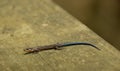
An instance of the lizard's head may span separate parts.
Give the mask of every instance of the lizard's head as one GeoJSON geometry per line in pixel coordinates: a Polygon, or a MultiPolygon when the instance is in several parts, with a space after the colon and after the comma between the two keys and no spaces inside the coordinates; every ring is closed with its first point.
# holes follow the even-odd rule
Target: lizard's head
{"type": "Polygon", "coordinates": [[[26,51],[24,52],[30,53],[34,52],[34,49],[32,48],[27,48],[23,50],[26,51]]]}

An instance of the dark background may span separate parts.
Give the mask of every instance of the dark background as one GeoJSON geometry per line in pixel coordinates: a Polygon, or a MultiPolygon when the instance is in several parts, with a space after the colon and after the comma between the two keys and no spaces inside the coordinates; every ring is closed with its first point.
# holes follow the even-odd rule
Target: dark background
{"type": "Polygon", "coordinates": [[[120,50],[120,31],[119,33],[120,29],[120,0],[52,0],[59,5],[68,12],[79,20],[83,22],[85,24],[91,29],[107,41],[116,47],[116,48],[120,50]]]}

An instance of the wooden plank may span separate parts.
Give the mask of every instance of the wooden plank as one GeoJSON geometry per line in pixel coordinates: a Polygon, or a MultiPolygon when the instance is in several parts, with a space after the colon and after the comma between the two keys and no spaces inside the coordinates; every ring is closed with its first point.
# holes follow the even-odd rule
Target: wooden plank
{"type": "Polygon", "coordinates": [[[55,4],[50,0],[23,0],[25,1],[19,0],[1,0],[0,5],[0,70],[5,71],[81,71],[118,71],[120,70],[119,65],[120,67],[120,56],[118,51],[112,46],[93,32],[87,27],[67,13],[65,11],[55,4]],[[88,42],[92,43],[99,47],[102,51],[99,51],[95,49],[88,46],[74,46],[63,48],[63,50],[51,50],[40,52],[37,54],[24,55],[24,53],[23,49],[28,47],[32,47],[51,44],[59,42],[63,43],[64,42],[74,42],[72,41],[88,42]]]}

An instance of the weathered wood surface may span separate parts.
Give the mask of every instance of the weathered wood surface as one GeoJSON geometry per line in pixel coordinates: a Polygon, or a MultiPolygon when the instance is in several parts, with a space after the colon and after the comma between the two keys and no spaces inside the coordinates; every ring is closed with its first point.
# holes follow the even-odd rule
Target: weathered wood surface
{"type": "Polygon", "coordinates": [[[120,56],[118,51],[112,46],[93,32],[84,25],[67,13],[62,9],[51,1],[49,0],[0,0],[0,71],[120,71],[120,56]],[[81,41],[93,43],[101,49],[101,51],[99,51],[95,49],[88,46],[75,46],[67,47],[62,50],[54,50],[44,51],[37,54],[23,55],[24,53],[23,49],[29,47],[37,46],[42,45],[46,45],[55,43],[60,42],[72,42],[74,41],[81,41]]]}

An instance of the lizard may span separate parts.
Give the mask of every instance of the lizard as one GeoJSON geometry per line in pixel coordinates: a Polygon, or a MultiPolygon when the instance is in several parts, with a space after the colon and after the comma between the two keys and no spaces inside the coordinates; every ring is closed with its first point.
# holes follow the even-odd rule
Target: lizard
{"type": "Polygon", "coordinates": [[[26,48],[23,50],[27,53],[24,54],[37,53],[44,50],[56,49],[59,50],[61,49],[61,47],[71,46],[76,45],[86,45],[91,46],[97,49],[97,50],[101,50],[99,48],[94,45],[90,43],[84,42],[71,42],[67,43],[59,43],[48,45],[42,46],[38,46],[30,48],[26,48]]]}

